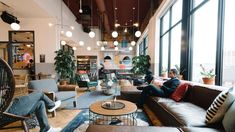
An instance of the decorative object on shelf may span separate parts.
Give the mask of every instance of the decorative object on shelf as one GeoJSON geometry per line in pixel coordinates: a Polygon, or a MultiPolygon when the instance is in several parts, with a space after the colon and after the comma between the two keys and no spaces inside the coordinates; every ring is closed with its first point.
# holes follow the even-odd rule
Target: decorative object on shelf
{"type": "Polygon", "coordinates": [[[202,75],[202,79],[204,83],[204,84],[208,84],[212,85],[214,82],[215,76],[216,76],[214,72],[214,69],[213,68],[208,70],[201,64],[200,65],[200,66],[202,70],[200,73],[202,75]]]}
{"type": "Polygon", "coordinates": [[[55,51],[56,55],[54,59],[55,61],[54,63],[56,72],[59,74],[60,80],[61,81],[63,80],[70,81],[74,80],[75,76],[75,67],[74,56],[73,52],[70,52],[70,50],[65,50],[65,48],[62,48],[57,51],[55,51]]]}
{"type": "Polygon", "coordinates": [[[148,55],[139,55],[141,56],[137,56],[133,57],[132,61],[133,67],[131,70],[131,72],[132,72],[136,75],[145,75],[149,69],[150,67],[150,56],[148,55]]]}

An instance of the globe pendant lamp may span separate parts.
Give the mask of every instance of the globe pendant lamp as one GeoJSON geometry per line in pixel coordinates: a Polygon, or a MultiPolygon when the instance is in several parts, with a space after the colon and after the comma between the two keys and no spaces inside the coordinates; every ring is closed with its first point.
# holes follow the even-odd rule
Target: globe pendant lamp
{"type": "Polygon", "coordinates": [[[132,42],[131,40],[131,45],[134,46],[135,46],[136,42],[133,40],[132,42]]]}
{"type": "Polygon", "coordinates": [[[83,13],[82,6],[82,0],[80,0],[80,6],[79,13],[83,13]]]}
{"type": "Polygon", "coordinates": [[[114,41],[113,45],[114,44],[116,47],[118,45],[118,41],[114,41]]]}
{"type": "MultiPolygon", "coordinates": [[[[136,37],[140,37],[141,35],[141,33],[138,29],[135,33],[135,34],[136,37]]],[[[139,24],[139,0],[138,1],[138,26],[139,24]]],[[[139,25],[138,28],[139,30],[139,25]]]]}
{"type": "Polygon", "coordinates": [[[112,33],[112,37],[115,38],[119,37],[118,36],[118,32],[117,31],[113,31],[112,33]]]}
{"type": "Polygon", "coordinates": [[[20,29],[20,25],[18,23],[14,22],[12,23],[10,24],[12,25],[10,25],[13,30],[19,30],[20,29]]]}
{"type": "Polygon", "coordinates": [[[72,37],[72,32],[70,31],[68,31],[64,34],[68,37],[72,37]]]}
{"type": "MultiPolygon", "coordinates": [[[[95,33],[91,30],[89,33],[89,37],[92,38],[96,37],[95,36],[95,33]]],[[[93,9],[92,4],[92,0],[91,1],[91,28],[92,26],[92,13],[93,15],[92,7],[93,9]]]]}

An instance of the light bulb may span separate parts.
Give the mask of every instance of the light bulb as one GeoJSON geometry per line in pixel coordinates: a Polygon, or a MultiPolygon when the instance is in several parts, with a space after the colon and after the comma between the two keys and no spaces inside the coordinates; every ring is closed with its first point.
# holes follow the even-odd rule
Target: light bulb
{"type": "Polygon", "coordinates": [[[71,49],[76,50],[77,50],[77,48],[75,46],[71,49]]]}
{"type": "Polygon", "coordinates": [[[118,49],[118,47],[115,47],[116,52],[118,49]]]}
{"type": "Polygon", "coordinates": [[[87,47],[87,50],[90,51],[91,49],[91,47],[87,47]]]}
{"type": "Polygon", "coordinates": [[[132,42],[131,40],[131,45],[134,46],[135,46],[136,42],[133,40],[132,42]]]}
{"type": "Polygon", "coordinates": [[[131,47],[129,47],[129,50],[132,51],[134,49],[131,47]]]}
{"type": "Polygon", "coordinates": [[[54,25],[52,23],[48,23],[48,26],[51,27],[54,25]]]}
{"type": "Polygon", "coordinates": [[[112,37],[115,38],[119,37],[118,36],[118,32],[117,31],[113,31],[112,33],[112,37]]]}
{"type": "Polygon", "coordinates": [[[100,46],[101,42],[102,41],[98,41],[96,42],[97,46],[100,46]]]}
{"type": "Polygon", "coordinates": [[[75,29],[74,26],[70,26],[70,27],[73,31],[75,29]]]}
{"type": "Polygon", "coordinates": [[[81,9],[79,9],[79,13],[83,13],[83,10],[81,9]]]}
{"type": "Polygon", "coordinates": [[[114,44],[116,47],[118,45],[118,41],[114,41],[113,45],[114,44]]]}
{"type": "Polygon", "coordinates": [[[102,51],[106,50],[105,49],[102,45],[101,50],[102,51]]]}
{"type": "Polygon", "coordinates": [[[64,34],[64,32],[65,31],[61,30],[61,34],[64,34]]]}
{"type": "Polygon", "coordinates": [[[83,41],[79,41],[79,45],[82,46],[84,46],[84,42],[83,41]]]}
{"type": "Polygon", "coordinates": [[[19,24],[14,22],[15,23],[11,23],[11,25],[10,25],[13,30],[19,30],[20,29],[20,25],[19,24]]]}
{"type": "Polygon", "coordinates": [[[61,45],[65,45],[66,43],[66,41],[62,40],[61,41],[61,45]]]}
{"type": "Polygon", "coordinates": [[[139,30],[135,32],[135,36],[138,37],[142,36],[141,35],[141,32],[139,30]]]}
{"type": "Polygon", "coordinates": [[[95,36],[95,33],[92,31],[89,32],[89,37],[92,38],[96,37],[95,36]]]}
{"type": "Polygon", "coordinates": [[[67,31],[66,34],[67,37],[72,37],[72,32],[71,31],[67,31]]]}

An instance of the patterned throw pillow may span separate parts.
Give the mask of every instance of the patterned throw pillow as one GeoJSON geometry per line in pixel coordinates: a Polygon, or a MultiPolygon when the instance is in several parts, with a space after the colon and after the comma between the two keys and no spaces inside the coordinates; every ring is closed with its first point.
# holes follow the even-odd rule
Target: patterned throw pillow
{"type": "Polygon", "coordinates": [[[231,93],[233,89],[233,88],[228,89],[230,90],[226,90],[220,93],[215,99],[211,105],[208,109],[206,113],[206,123],[210,124],[219,122],[220,121],[221,121],[225,114],[227,110],[235,99],[234,95],[231,93]]]}

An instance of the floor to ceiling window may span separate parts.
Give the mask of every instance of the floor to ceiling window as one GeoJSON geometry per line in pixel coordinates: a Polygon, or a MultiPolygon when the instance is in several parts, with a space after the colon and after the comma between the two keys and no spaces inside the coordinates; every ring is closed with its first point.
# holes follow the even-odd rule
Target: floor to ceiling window
{"type": "Polygon", "coordinates": [[[175,68],[175,65],[180,65],[180,61],[181,39],[181,29],[182,9],[182,0],[177,0],[173,5],[165,14],[162,18],[161,21],[161,28],[162,26],[160,38],[161,40],[161,52],[160,58],[161,62],[160,67],[160,72],[158,73],[161,73],[161,70],[175,68]]]}
{"type": "Polygon", "coordinates": [[[200,66],[201,64],[207,69],[214,69],[215,71],[216,55],[216,51],[217,33],[217,29],[218,9],[218,1],[216,0],[212,0],[207,2],[198,9],[192,14],[191,15],[193,28],[192,37],[193,50],[192,63],[192,80],[197,82],[201,82],[202,77],[200,73],[202,70],[200,66]]]}
{"type": "Polygon", "coordinates": [[[234,41],[235,25],[234,27],[235,19],[234,15],[235,9],[235,0],[226,0],[225,3],[225,13],[224,30],[224,45],[223,58],[224,56],[223,63],[223,85],[226,86],[235,86],[235,77],[234,79],[235,71],[235,50],[234,41]]]}
{"type": "Polygon", "coordinates": [[[148,53],[148,36],[147,36],[145,37],[144,37],[143,41],[140,43],[139,48],[139,55],[147,55],[148,53]]]}

